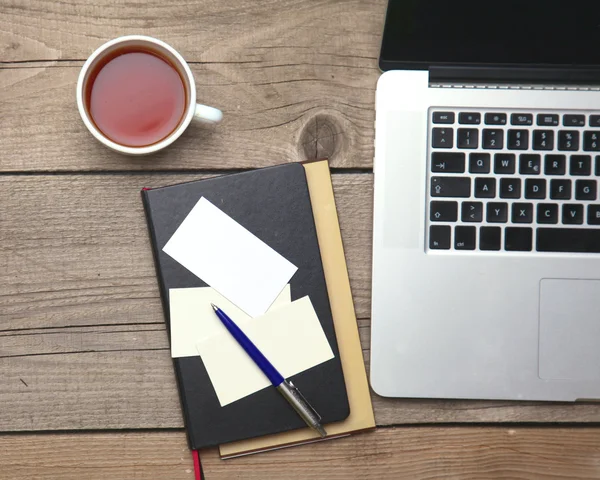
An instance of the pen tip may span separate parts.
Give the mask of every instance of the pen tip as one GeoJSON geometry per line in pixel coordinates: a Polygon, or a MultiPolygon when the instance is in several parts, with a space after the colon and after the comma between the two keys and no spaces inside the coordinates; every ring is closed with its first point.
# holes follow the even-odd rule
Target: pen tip
{"type": "Polygon", "coordinates": [[[211,303],[211,305],[214,311],[216,312],[218,309],[218,308],[215,304],[211,303]]]}
{"type": "Polygon", "coordinates": [[[325,437],[327,434],[327,433],[323,427],[319,424],[315,426],[315,428],[320,435],[321,437],[325,437]]]}

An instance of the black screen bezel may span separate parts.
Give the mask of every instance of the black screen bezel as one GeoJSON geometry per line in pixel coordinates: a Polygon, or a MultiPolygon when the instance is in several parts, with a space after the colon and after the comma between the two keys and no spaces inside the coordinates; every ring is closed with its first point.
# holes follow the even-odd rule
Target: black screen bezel
{"type": "Polygon", "coordinates": [[[520,80],[530,79],[534,81],[548,81],[557,80],[574,83],[584,81],[592,83],[600,82],[600,64],[531,63],[512,63],[448,62],[424,59],[420,61],[412,60],[408,61],[397,58],[384,58],[385,43],[397,41],[393,31],[398,26],[392,24],[390,20],[390,11],[395,8],[402,8],[397,5],[404,0],[389,0],[388,3],[379,57],[379,67],[382,71],[395,70],[435,70],[440,76],[449,80],[466,73],[468,77],[472,71],[478,80],[498,79],[498,71],[504,71],[503,80],[520,80]],[[529,74],[523,73],[525,69],[530,70],[529,74]]]}

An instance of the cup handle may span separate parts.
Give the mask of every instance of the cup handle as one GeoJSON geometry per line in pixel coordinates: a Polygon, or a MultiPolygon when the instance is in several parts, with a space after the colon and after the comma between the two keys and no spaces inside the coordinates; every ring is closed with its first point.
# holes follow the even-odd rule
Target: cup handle
{"type": "Polygon", "coordinates": [[[217,124],[222,120],[223,116],[222,112],[218,109],[208,106],[200,104],[196,104],[193,118],[204,123],[211,124],[217,124]]]}

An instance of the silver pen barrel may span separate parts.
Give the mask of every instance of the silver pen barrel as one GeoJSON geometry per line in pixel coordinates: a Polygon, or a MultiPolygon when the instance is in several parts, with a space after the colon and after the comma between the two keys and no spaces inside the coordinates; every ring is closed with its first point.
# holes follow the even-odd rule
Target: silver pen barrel
{"type": "Polygon", "coordinates": [[[324,438],[327,434],[321,423],[321,417],[309,403],[291,381],[286,380],[275,388],[286,398],[286,399],[307,424],[309,426],[318,432],[324,438]]]}

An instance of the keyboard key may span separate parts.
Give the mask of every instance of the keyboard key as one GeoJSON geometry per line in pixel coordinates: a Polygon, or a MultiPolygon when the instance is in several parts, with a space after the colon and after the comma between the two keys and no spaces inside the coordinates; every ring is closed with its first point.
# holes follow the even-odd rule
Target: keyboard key
{"type": "Polygon", "coordinates": [[[600,127],[600,115],[591,115],[589,118],[589,126],[594,127],[600,127]]]}
{"type": "Polygon", "coordinates": [[[537,205],[537,223],[542,224],[554,224],[558,223],[558,204],[546,204],[542,203],[537,205]]]}
{"type": "Polygon", "coordinates": [[[474,149],[478,147],[478,143],[479,131],[476,129],[469,129],[462,128],[458,129],[457,142],[457,147],[467,149],[474,149]]]}
{"type": "Polygon", "coordinates": [[[454,243],[454,248],[457,250],[474,250],[476,246],[476,227],[466,226],[458,226],[455,228],[454,243]]]}
{"type": "Polygon", "coordinates": [[[496,251],[500,250],[501,244],[501,227],[480,227],[480,250],[489,251],[496,251]]]}
{"type": "Polygon", "coordinates": [[[564,204],[562,211],[562,222],[569,225],[576,224],[583,224],[584,210],[583,205],[579,204],[564,204]]]}
{"type": "Polygon", "coordinates": [[[529,147],[529,131],[525,130],[508,130],[508,149],[515,150],[527,150],[529,147]]]}
{"type": "Polygon", "coordinates": [[[469,156],[469,173],[490,173],[490,154],[486,153],[471,153],[469,156]]]}
{"type": "Polygon", "coordinates": [[[600,176],[600,156],[596,156],[595,161],[595,174],[596,176],[600,176]]]}
{"type": "Polygon", "coordinates": [[[432,157],[431,172],[454,173],[465,173],[465,154],[456,152],[433,152],[432,157]]]}
{"type": "Polygon", "coordinates": [[[482,145],[484,149],[502,149],[504,146],[504,131],[500,129],[483,129],[483,140],[482,145]]]}
{"type": "Polygon", "coordinates": [[[534,179],[528,178],[525,182],[525,199],[545,199],[546,195],[546,179],[534,179]]]}
{"type": "Polygon", "coordinates": [[[590,225],[600,225],[600,205],[590,205],[588,206],[588,210],[587,223],[590,225]]]}
{"type": "Polygon", "coordinates": [[[596,200],[597,196],[597,184],[596,180],[577,180],[576,182],[575,195],[576,200],[596,200]]]}
{"type": "Polygon", "coordinates": [[[505,251],[532,251],[532,245],[533,233],[532,228],[514,227],[507,227],[505,230],[505,251]]]}
{"type": "Polygon", "coordinates": [[[514,154],[495,154],[494,159],[494,172],[497,174],[514,174],[516,169],[516,162],[514,154]]]}
{"type": "Polygon", "coordinates": [[[571,180],[567,179],[552,179],[550,183],[550,198],[558,200],[567,200],[571,199],[571,180]]]}
{"type": "Polygon", "coordinates": [[[462,124],[468,124],[477,125],[481,123],[481,114],[479,113],[462,112],[460,113],[459,114],[459,123],[462,124]]]}
{"type": "Polygon", "coordinates": [[[447,127],[445,128],[433,128],[432,132],[432,148],[453,148],[453,129],[447,127]]]}
{"type": "Polygon", "coordinates": [[[475,198],[494,198],[496,193],[496,182],[495,178],[475,178],[475,198]]]}
{"type": "Polygon", "coordinates": [[[540,155],[536,154],[521,154],[519,161],[519,173],[526,175],[539,175],[541,168],[541,160],[540,155]]]}
{"type": "Polygon", "coordinates": [[[570,131],[559,131],[558,140],[558,151],[575,151],[579,150],[579,144],[580,136],[578,131],[570,131]]]}
{"type": "Polygon", "coordinates": [[[434,124],[453,124],[455,120],[455,116],[454,112],[434,112],[432,116],[432,120],[434,124]]]}
{"type": "Polygon", "coordinates": [[[508,220],[508,203],[501,203],[491,202],[487,204],[487,215],[486,215],[488,223],[506,223],[508,220]]]}
{"type": "Polygon", "coordinates": [[[550,154],[545,156],[545,175],[564,175],[566,172],[566,157],[567,156],[563,155],[550,154]]]}
{"type": "Polygon", "coordinates": [[[521,178],[502,178],[500,181],[500,198],[509,198],[516,199],[520,198],[521,194],[521,178]]]}
{"type": "Polygon", "coordinates": [[[483,218],[483,202],[463,202],[462,207],[461,220],[464,222],[482,222],[483,218]]]}
{"type": "Polygon", "coordinates": [[[514,113],[516,114],[511,114],[511,123],[512,125],[523,126],[531,126],[533,123],[533,115],[531,114],[526,114],[514,113]]]}
{"type": "Polygon", "coordinates": [[[533,221],[533,204],[529,203],[512,203],[512,223],[518,223],[531,224],[533,221]]]}
{"type": "Polygon", "coordinates": [[[504,113],[486,113],[485,116],[485,124],[490,125],[506,125],[507,121],[507,115],[504,113]]]}
{"type": "Polygon", "coordinates": [[[429,244],[430,249],[442,249],[449,250],[451,245],[450,239],[451,235],[451,226],[446,226],[434,225],[430,227],[429,244]]]}
{"type": "Polygon", "coordinates": [[[471,183],[470,178],[458,177],[431,177],[431,193],[432,197],[456,197],[469,198],[471,191],[471,183]]]}
{"type": "Polygon", "coordinates": [[[587,176],[591,175],[591,156],[587,155],[572,155],[570,158],[570,174],[576,176],[587,176]]]}
{"type": "Polygon", "coordinates": [[[581,115],[565,114],[563,117],[563,126],[578,127],[586,126],[585,125],[585,115],[581,115]]]}
{"type": "Polygon", "coordinates": [[[533,150],[553,150],[554,146],[554,131],[550,130],[535,130],[533,137],[533,150]]]}
{"type": "Polygon", "coordinates": [[[453,222],[457,221],[458,215],[458,203],[456,202],[432,201],[430,207],[430,220],[433,222],[453,222]]]}
{"type": "Polygon", "coordinates": [[[537,236],[536,249],[540,252],[563,252],[586,253],[600,253],[600,229],[566,228],[537,228],[537,236]]]}
{"type": "Polygon", "coordinates": [[[556,114],[538,114],[537,117],[537,125],[540,126],[558,126],[559,122],[559,116],[556,114]]]}
{"type": "Polygon", "coordinates": [[[600,131],[584,131],[584,144],[583,151],[600,151],[600,131]]]}

